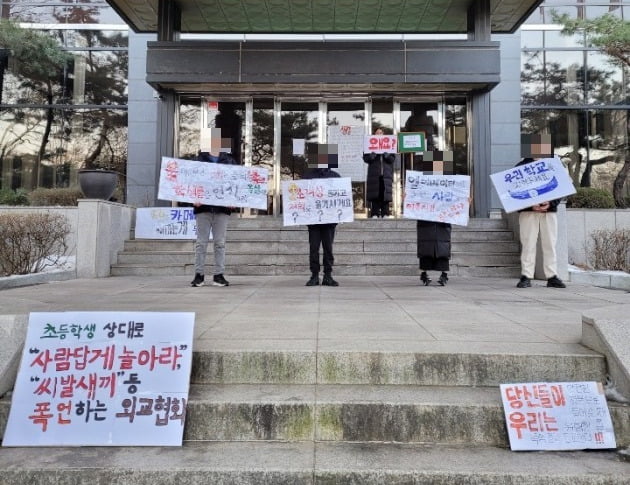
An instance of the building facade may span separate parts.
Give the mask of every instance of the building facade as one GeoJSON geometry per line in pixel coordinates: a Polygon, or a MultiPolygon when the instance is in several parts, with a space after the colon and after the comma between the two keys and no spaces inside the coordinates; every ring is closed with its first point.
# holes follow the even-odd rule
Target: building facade
{"type": "MultiPolygon", "coordinates": [[[[235,154],[242,164],[265,166],[271,173],[268,208],[259,214],[280,214],[280,181],[301,176],[307,159],[293,154],[291,140],[297,138],[316,143],[333,143],[382,128],[389,133],[408,129],[422,116],[434,149],[453,152],[454,172],[473,176],[475,215],[483,218],[501,209],[487,175],[514,165],[520,157],[520,132],[552,132],[557,151],[568,163],[580,159],[579,182],[607,186],[627,146],[626,72],[609,68],[602,54],[560,36],[557,27],[549,24],[548,2],[536,8],[518,34],[502,33],[489,14],[490,2],[476,2],[448,33],[322,34],[239,33],[214,25],[212,35],[197,33],[173,2],[162,1],[145,34],[124,1],[30,0],[2,0],[2,16],[20,21],[27,27],[52,32],[73,59],[53,80],[31,79],[9,57],[3,76],[0,122],[5,126],[0,146],[2,188],[75,185],[77,170],[87,165],[119,170],[125,191],[116,198],[137,206],[169,204],[155,199],[161,156],[195,158],[201,146],[205,131],[216,124],[217,115],[228,111],[235,154]],[[120,15],[133,24],[139,32],[128,30],[120,15]],[[598,174],[602,166],[609,166],[606,177],[598,174]]],[[[345,152],[340,171],[352,179],[357,217],[365,215],[365,168],[356,145],[345,152]]],[[[404,171],[412,167],[412,157],[402,157],[396,168],[392,212],[400,216],[404,171]]],[[[596,7],[564,2],[558,8],[586,16],[611,9],[623,16],[623,2],[596,7]]]]}

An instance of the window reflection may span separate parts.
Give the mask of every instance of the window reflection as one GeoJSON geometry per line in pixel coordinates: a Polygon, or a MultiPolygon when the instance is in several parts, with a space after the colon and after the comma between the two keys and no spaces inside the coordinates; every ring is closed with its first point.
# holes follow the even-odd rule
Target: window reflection
{"type": "Polygon", "coordinates": [[[300,179],[307,168],[307,158],[303,155],[293,155],[293,139],[305,140],[306,143],[318,143],[318,118],[319,112],[317,103],[312,103],[287,102],[282,104],[281,113],[281,180],[300,179]]]}

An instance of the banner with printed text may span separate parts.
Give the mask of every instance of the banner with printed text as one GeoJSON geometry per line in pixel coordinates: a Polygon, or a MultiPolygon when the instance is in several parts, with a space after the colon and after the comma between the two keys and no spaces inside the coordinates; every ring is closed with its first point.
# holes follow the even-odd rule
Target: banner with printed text
{"type": "Polygon", "coordinates": [[[2,445],[7,446],[181,446],[185,421],[191,368],[194,313],[122,312],[60,312],[56,313],[31,313],[21,362],[14,390],[10,412],[2,445]]]}
{"type": "Polygon", "coordinates": [[[470,177],[463,175],[426,175],[421,172],[408,170],[406,174],[403,218],[441,222],[464,226],[468,225],[469,215],[470,177]]]}
{"type": "Polygon", "coordinates": [[[283,219],[284,226],[288,226],[318,224],[348,222],[352,222],[354,218],[352,192],[350,178],[326,178],[320,179],[282,181],[283,219]]]}
{"type": "Polygon", "coordinates": [[[575,193],[576,190],[566,169],[558,158],[548,158],[538,160],[500,172],[490,175],[493,184],[505,211],[510,213],[548,201],[562,198],[575,193]]]}
{"type": "Polygon", "coordinates": [[[211,205],[227,207],[245,207],[263,209],[267,208],[268,169],[260,167],[251,167],[203,162],[163,157],[160,173],[158,199],[185,202],[200,202],[206,205],[211,205]]]}
{"type": "Polygon", "coordinates": [[[558,382],[548,383],[533,383],[501,384],[500,388],[511,448],[515,451],[522,450],[572,450],[616,448],[616,444],[613,427],[602,384],[595,382],[558,382]]]}
{"type": "Polygon", "coordinates": [[[134,235],[135,239],[196,239],[196,220],[192,207],[149,207],[145,208],[136,208],[135,230],[134,235]]]}

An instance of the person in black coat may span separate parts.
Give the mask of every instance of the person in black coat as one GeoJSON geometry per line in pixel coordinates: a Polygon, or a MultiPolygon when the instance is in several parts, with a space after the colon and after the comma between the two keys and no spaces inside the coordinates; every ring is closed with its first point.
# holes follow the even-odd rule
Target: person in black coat
{"type": "MultiPolygon", "coordinates": [[[[384,217],[389,216],[389,205],[392,200],[392,190],[394,163],[396,159],[395,154],[387,153],[380,154],[374,153],[367,153],[363,155],[364,162],[368,165],[366,189],[366,198],[370,204],[370,217],[384,217]]],[[[375,132],[376,135],[383,135],[383,130],[379,128],[375,132]]]]}
{"type": "Polygon", "coordinates": [[[421,280],[426,286],[432,281],[427,274],[428,270],[442,271],[438,281],[440,285],[444,286],[448,280],[449,263],[451,254],[451,224],[431,221],[417,220],[417,255],[419,259],[419,266],[421,270],[421,280]]]}
{"type": "MultiPolygon", "coordinates": [[[[311,277],[306,284],[306,286],[315,286],[319,285],[319,273],[320,269],[319,254],[319,249],[321,244],[323,251],[323,258],[324,276],[321,282],[322,286],[339,286],[338,282],[332,278],[332,269],[334,264],[333,245],[336,223],[327,223],[325,224],[314,224],[308,225],[309,243],[309,264],[311,273],[311,277]]],[[[304,173],[302,179],[339,178],[340,174],[329,168],[311,168],[304,173]]]]}

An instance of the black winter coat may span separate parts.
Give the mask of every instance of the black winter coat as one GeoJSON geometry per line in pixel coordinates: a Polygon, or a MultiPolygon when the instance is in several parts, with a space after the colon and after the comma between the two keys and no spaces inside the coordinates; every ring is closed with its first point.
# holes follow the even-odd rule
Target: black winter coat
{"type": "Polygon", "coordinates": [[[364,162],[368,164],[367,178],[366,197],[367,200],[377,200],[379,197],[379,177],[383,175],[384,189],[384,202],[392,202],[392,190],[394,163],[396,158],[394,154],[386,153],[383,154],[369,153],[363,155],[364,162]]]}
{"type": "Polygon", "coordinates": [[[417,254],[418,258],[424,257],[445,258],[450,258],[451,254],[451,224],[431,221],[417,220],[417,254]]]}

